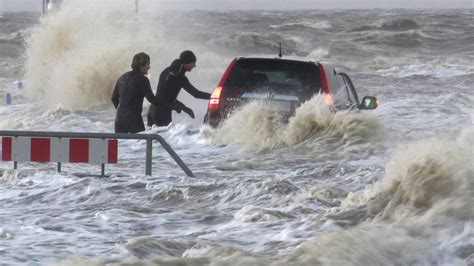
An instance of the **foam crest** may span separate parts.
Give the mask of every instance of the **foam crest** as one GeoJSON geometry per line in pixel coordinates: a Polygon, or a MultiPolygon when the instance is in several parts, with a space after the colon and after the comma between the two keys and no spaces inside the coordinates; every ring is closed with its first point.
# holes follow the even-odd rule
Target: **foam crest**
{"type": "Polygon", "coordinates": [[[275,25],[271,25],[268,27],[278,29],[284,29],[289,28],[287,29],[297,28],[298,26],[316,29],[328,29],[332,27],[331,23],[328,21],[320,21],[316,22],[308,21],[303,21],[299,22],[291,22],[275,25]]]}
{"type": "Polygon", "coordinates": [[[392,20],[384,21],[381,26],[381,29],[386,30],[396,31],[400,31],[420,28],[420,27],[416,21],[409,19],[396,19],[392,20]]]}
{"type": "Polygon", "coordinates": [[[268,221],[271,221],[279,219],[285,219],[294,218],[290,214],[283,211],[267,209],[257,207],[253,206],[245,206],[234,215],[234,219],[235,219],[241,222],[248,223],[268,221]]]}
{"type": "Polygon", "coordinates": [[[275,33],[264,33],[241,31],[243,32],[238,32],[224,39],[219,41],[218,45],[230,48],[235,54],[235,51],[243,52],[253,54],[257,53],[269,54],[267,53],[273,54],[274,51],[278,51],[279,44],[282,43],[283,54],[294,54],[301,55],[301,48],[303,44],[303,39],[296,37],[285,37],[275,33]]]}
{"type": "Polygon", "coordinates": [[[242,147],[245,150],[250,150],[254,149],[261,150],[270,149],[275,146],[280,146],[279,139],[275,137],[283,126],[280,116],[267,110],[263,109],[256,103],[250,103],[241,110],[232,115],[229,119],[224,122],[221,128],[219,128],[213,138],[213,142],[221,144],[230,144],[242,147]]]}
{"type": "Polygon", "coordinates": [[[357,265],[404,264],[428,265],[435,264],[463,265],[472,261],[472,248],[474,231],[472,225],[472,206],[474,191],[474,171],[473,158],[474,130],[466,129],[457,140],[449,140],[431,139],[400,147],[386,166],[386,175],[381,181],[358,192],[349,194],[342,204],[339,213],[326,215],[330,219],[327,224],[331,229],[332,221],[350,228],[344,230],[337,228],[331,231],[327,230],[313,240],[304,243],[301,248],[287,259],[286,263],[300,265],[336,265],[353,264],[357,265]]]}
{"type": "Polygon", "coordinates": [[[376,72],[383,76],[390,76],[400,78],[404,78],[414,76],[425,76],[439,78],[446,78],[459,76],[466,75],[473,73],[474,69],[473,67],[466,65],[462,65],[446,63],[440,65],[431,64],[422,64],[402,66],[395,66],[388,69],[381,69],[376,72]]]}
{"type": "Polygon", "coordinates": [[[377,118],[367,113],[351,112],[345,112],[343,111],[335,113],[331,112],[328,106],[324,104],[322,96],[316,96],[306,102],[296,110],[295,116],[290,118],[289,123],[284,122],[282,116],[277,113],[271,112],[265,109],[256,103],[251,103],[245,106],[234,114],[227,120],[223,124],[215,133],[213,141],[220,144],[229,144],[238,146],[245,150],[263,151],[295,145],[305,141],[323,138],[335,138],[340,141],[342,145],[351,145],[366,141],[370,142],[381,137],[383,132],[383,126],[377,118]]]}
{"type": "Polygon", "coordinates": [[[305,242],[298,251],[287,258],[285,262],[277,265],[412,265],[428,265],[428,260],[423,259],[422,255],[428,251],[428,245],[412,236],[401,230],[388,227],[372,225],[344,230],[338,230],[318,236],[315,241],[305,242]]]}
{"type": "Polygon", "coordinates": [[[89,258],[76,255],[51,265],[66,265],[70,266],[87,265],[101,266],[110,265],[181,265],[185,266],[208,265],[218,266],[221,265],[234,265],[238,266],[253,265],[269,265],[270,260],[267,256],[261,255],[257,257],[255,254],[232,247],[218,247],[207,245],[201,245],[190,248],[184,252],[183,257],[177,256],[169,256],[166,252],[181,252],[181,248],[186,245],[175,241],[167,241],[151,239],[147,237],[143,237],[128,242],[126,248],[129,249],[131,245],[142,250],[136,254],[137,250],[130,250],[130,252],[137,255],[129,258],[111,258],[107,259],[95,258],[89,258]]]}
{"type": "Polygon", "coordinates": [[[473,154],[473,130],[468,130],[463,133],[462,137],[455,141],[434,139],[426,140],[406,146],[400,147],[386,166],[386,175],[384,179],[372,187],[349,196],[343,204],[343,208],[362,204],[367,206],[368,215],[379,220],[385,220],[409,225],[415,230],[425,230],[428,222],[431,226],[453,226],[455,221],[465,222],[472,218],[472,206],[474,191],[474,164],[472,164],[473,154]]]}
{"type": "Polygon", "coordinates": [[[311,60],[318,61],[325,59],[329,56],[329,51],[325,49],[320,48],[316,48],[307,55],[307,58],[311,60]]]}

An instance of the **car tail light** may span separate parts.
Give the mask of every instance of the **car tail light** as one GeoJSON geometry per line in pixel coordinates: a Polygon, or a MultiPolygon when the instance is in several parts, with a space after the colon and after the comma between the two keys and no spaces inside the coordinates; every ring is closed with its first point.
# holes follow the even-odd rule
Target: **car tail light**
{"type": "Polygon", "coordinates": [[[237,58],[235,58],[230,64],[227,68],[217,86],[214,90],[209,101],[208,108],[209,109],[215,110],[219,109],[221,101],[221,97],[222,89],[230,73],[230,72],[234,65],[237,60],[237,58]]]}
{"type": "Polygon", "coordinates": [[[328,94],[328,95],[331,94],[331,90],[330,85],[328,81],[328,77],[326,76],[326,72],[323,65],[321,64],[319,64],[319,68],[322,88],[322,92],[328,94]]]}
{"type": "Polygon", "coordinates": [[[209,109],[219,109],[221,92],[222,92],[222,88],[223,87],[220,86],[216,87],[211,95],[208,106],[209,109]]]}
{"type": "Polygon", "coordinates": [[[332,96],[330,95],[332,94],[324,94],[324,103],[327,105],[334,105],[334,101],[332,96]]]}

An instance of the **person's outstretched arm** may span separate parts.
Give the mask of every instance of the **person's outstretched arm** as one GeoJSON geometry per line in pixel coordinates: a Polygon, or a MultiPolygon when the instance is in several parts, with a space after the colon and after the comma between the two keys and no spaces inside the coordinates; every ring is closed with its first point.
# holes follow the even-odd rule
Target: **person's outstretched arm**
{"type": "Polygon", "coordinates": [[[186,76],[183,76],[184,80],[183,81],[183,89],[184,89],[194,97],[196,98],[203,99],[210,99],[211,94],[209,93],[204,92],[200,91],[192,85],[189,81],[186,76]]]}
{"type": "Polygon", "coordinates": [[[158,106],[160,104],[156,96],[153,94],[150,83],[148,78],[144,76],[142,81],[141,82],[141,88],[145,97],[150,103],[158,106]]]}

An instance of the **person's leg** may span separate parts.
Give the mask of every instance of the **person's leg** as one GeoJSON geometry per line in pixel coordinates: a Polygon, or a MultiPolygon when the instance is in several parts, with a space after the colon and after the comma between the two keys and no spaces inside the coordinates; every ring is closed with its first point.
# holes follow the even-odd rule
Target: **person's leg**
{"type": "Polygon", "coordinates": [[[153,113],[157,113],[155,112],[157,111],[155,106],[153,105],[151,105],[147,113],[147,126],[149,126],[150,127],[154,125],[152,124],[155,124],[153,117],[153,113]]]}
{"type": "Polygon", "coordinates": [[[115,133],[129,133],[129,129],[125,126],[120,123],[115,122],[115,133]]]}
{"type": "Polygon", "coordinates": [[[144,123],[142,118],[141,116],[135,120],[134,121],[130,128],[130,133],[136,133],[144,131],[145,129],[144,123]]]}
{"type": "Polygon", "coordinates": [[[158,109],[156,113],[155,111],[153,114],[153,118],[154,122],[157,126],[168,126],[171,122],[172,121],[171,110],[162,109],[158,109]]]}
{"type": "Polygon", "coordinates": [[[149,127],[153,126],[154,122],[152,118],[152,116],[150,112],[148,112],[147,115],[147,126],[149,127]]]}

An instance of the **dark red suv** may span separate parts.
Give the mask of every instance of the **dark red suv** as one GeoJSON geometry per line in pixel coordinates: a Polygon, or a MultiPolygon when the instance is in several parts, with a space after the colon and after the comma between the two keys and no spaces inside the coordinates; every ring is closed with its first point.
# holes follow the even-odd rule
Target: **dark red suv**
{"type": "Polygon", "coordinates": [[[323,94],[326,103],[335,107],[335,110],[346,109],[375,109],[378,105],[376,97],[367,96],[360,101],[352,82],[347,73],[337,71],[334,64],[308,61],[297,59],[267,58],[256,57],[238,57],[231,62],[211,96],[204,122],[215,128],[238,107],[250,101],[258,101],[267,108],[274,111],[284,113],[288,117],[294,114],[296,108],[316,94],[323,94]]]}

